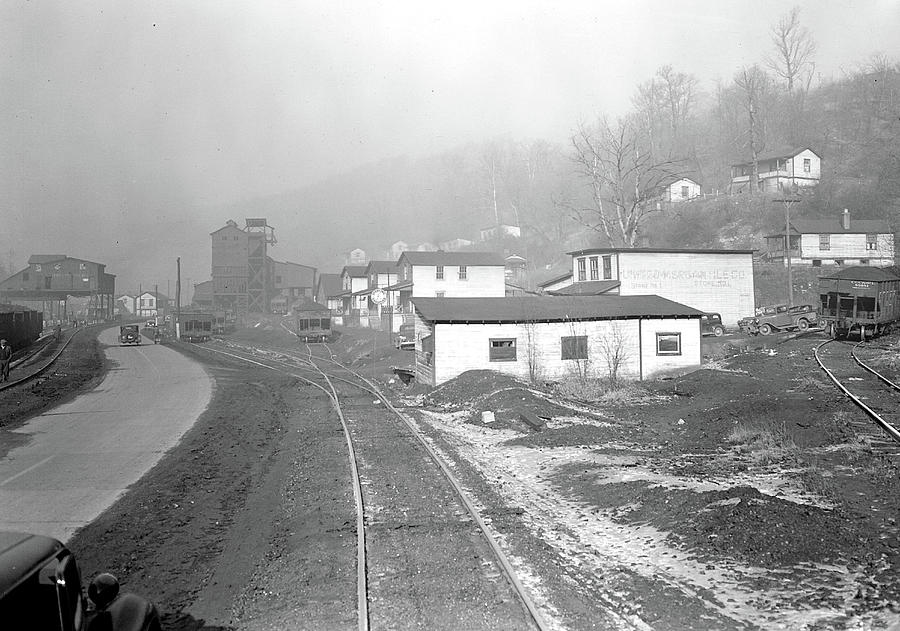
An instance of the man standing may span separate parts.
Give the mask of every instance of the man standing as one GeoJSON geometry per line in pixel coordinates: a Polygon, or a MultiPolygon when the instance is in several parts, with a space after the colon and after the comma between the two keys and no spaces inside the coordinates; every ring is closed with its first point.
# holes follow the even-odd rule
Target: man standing
{"type": "Polygon", "coordinates": [[[7,343],[6,339],[0,339],[0,381],[9,381],[9,372],[10,364],[13,352],[11,347],[7,343]]]}

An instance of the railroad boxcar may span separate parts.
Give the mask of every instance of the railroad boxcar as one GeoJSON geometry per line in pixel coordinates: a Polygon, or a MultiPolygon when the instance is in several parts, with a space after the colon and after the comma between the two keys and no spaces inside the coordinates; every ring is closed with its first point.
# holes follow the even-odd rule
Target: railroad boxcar
{"type": "Polygon", "coordinates": [[[180,321],[181,329],[180,335],[182,340],[193,342],[205,342],[210,340],[212,336],[215,317],[212,313],[191,313],[182,312],[180,321]]]}
{"type": "Polygon", "coordinates": [[[332,337],[331,310],[324,305],[312,302],[306,302],[302,304],[295,304],[293,310],[295,321],[295,331],[298,338],[306,342],[326,342],[332,337]]]}
{"type": "Polygon", "coordinates": [[[27,347],[39,338],[43,328],[43,313],[18,305],[5,304],[0,306],[0,338],[6,339],[14,351],[27,347]]]}
{"type": "Polygon", "coordinates": [[[852,334],[858,335],[862,340],[890,332],[900,324],[900,276],[894,268],[881,268],[862,266],[854,266],[819,278],[821,318],[832,337],[846,337],[852,334]]]}

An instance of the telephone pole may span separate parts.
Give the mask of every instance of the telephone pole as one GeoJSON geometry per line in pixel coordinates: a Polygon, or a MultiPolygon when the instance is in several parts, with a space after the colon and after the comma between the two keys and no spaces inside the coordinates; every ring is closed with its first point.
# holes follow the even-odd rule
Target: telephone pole
{"type": "Polygon", "coordinates": [[[793,286],[790,241],[790,208],[791,204],[801,201],[799,198],[784,198],[772,200],[778,202],[782,202],[784,206],[785,218],[785,231],[784,244],[785,262],[787,269],[788,297],[788,304],[792,306],[794,302],[793,299],[793,286]]]}

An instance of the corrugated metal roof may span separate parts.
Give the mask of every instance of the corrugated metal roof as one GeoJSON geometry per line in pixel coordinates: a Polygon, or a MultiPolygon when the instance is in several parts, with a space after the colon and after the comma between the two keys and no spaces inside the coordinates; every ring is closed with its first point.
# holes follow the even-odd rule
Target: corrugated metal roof
{"type": "Polygon", "coordinates": [[[553,290],[547,291],[548,294],[556,296],[581,295],[598,295],[603,294],[617,287],[621,284],[618,280],[604,280],[600,281],[587,281],[577,282],[557,290],[553,290]]]}
{"type": "Polygon", "coordinates": [[[882,268],[863,266],[855,266],[842,269],[832,274],[825,276],[821,278],[869,281],[900,280],[898,276],[892,272],[882,268]]]}
{"type": "Polygon", "coordinates": [[[411,265],[454,265],[477,266],[505,266],[504,258],[502,254],[494,252],[458,252],[436,251],[429,252],[421,251],[408,251],[402,253],[399,260],[403,262],[405,258],[411,265]]]}
{"type": "Polygon", "coordinates": [[[707,249],[677,249],[655,248],[612,248],[598,247],[568,252],[567,254],[573,256],[579,256],[589,254],[634,253],[667,253],[702,254],[752,254],[755,250],[707,249]]]}
{"type": "Polygon", "coordinates": [[[679,317],[700,317],[701,311],[655,295],[621,296],[524,296],[497,298],[413,298],[412,302],[424,319],[434,322],[449,323],[555,321],[679,317]]]}

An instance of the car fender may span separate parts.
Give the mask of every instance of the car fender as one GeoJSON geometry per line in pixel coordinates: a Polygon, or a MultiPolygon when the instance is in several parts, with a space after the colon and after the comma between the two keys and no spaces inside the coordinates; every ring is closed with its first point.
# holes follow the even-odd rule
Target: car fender
{"type": "Polygon", "coordinates": [[[98,618],[106,614],[111,624],[110,628],[114,631],[159,631],[161,627],[157,609],[150,601],[138,595],[130,593],[120,595],[102,611],[98,614],[98,618]]]}

